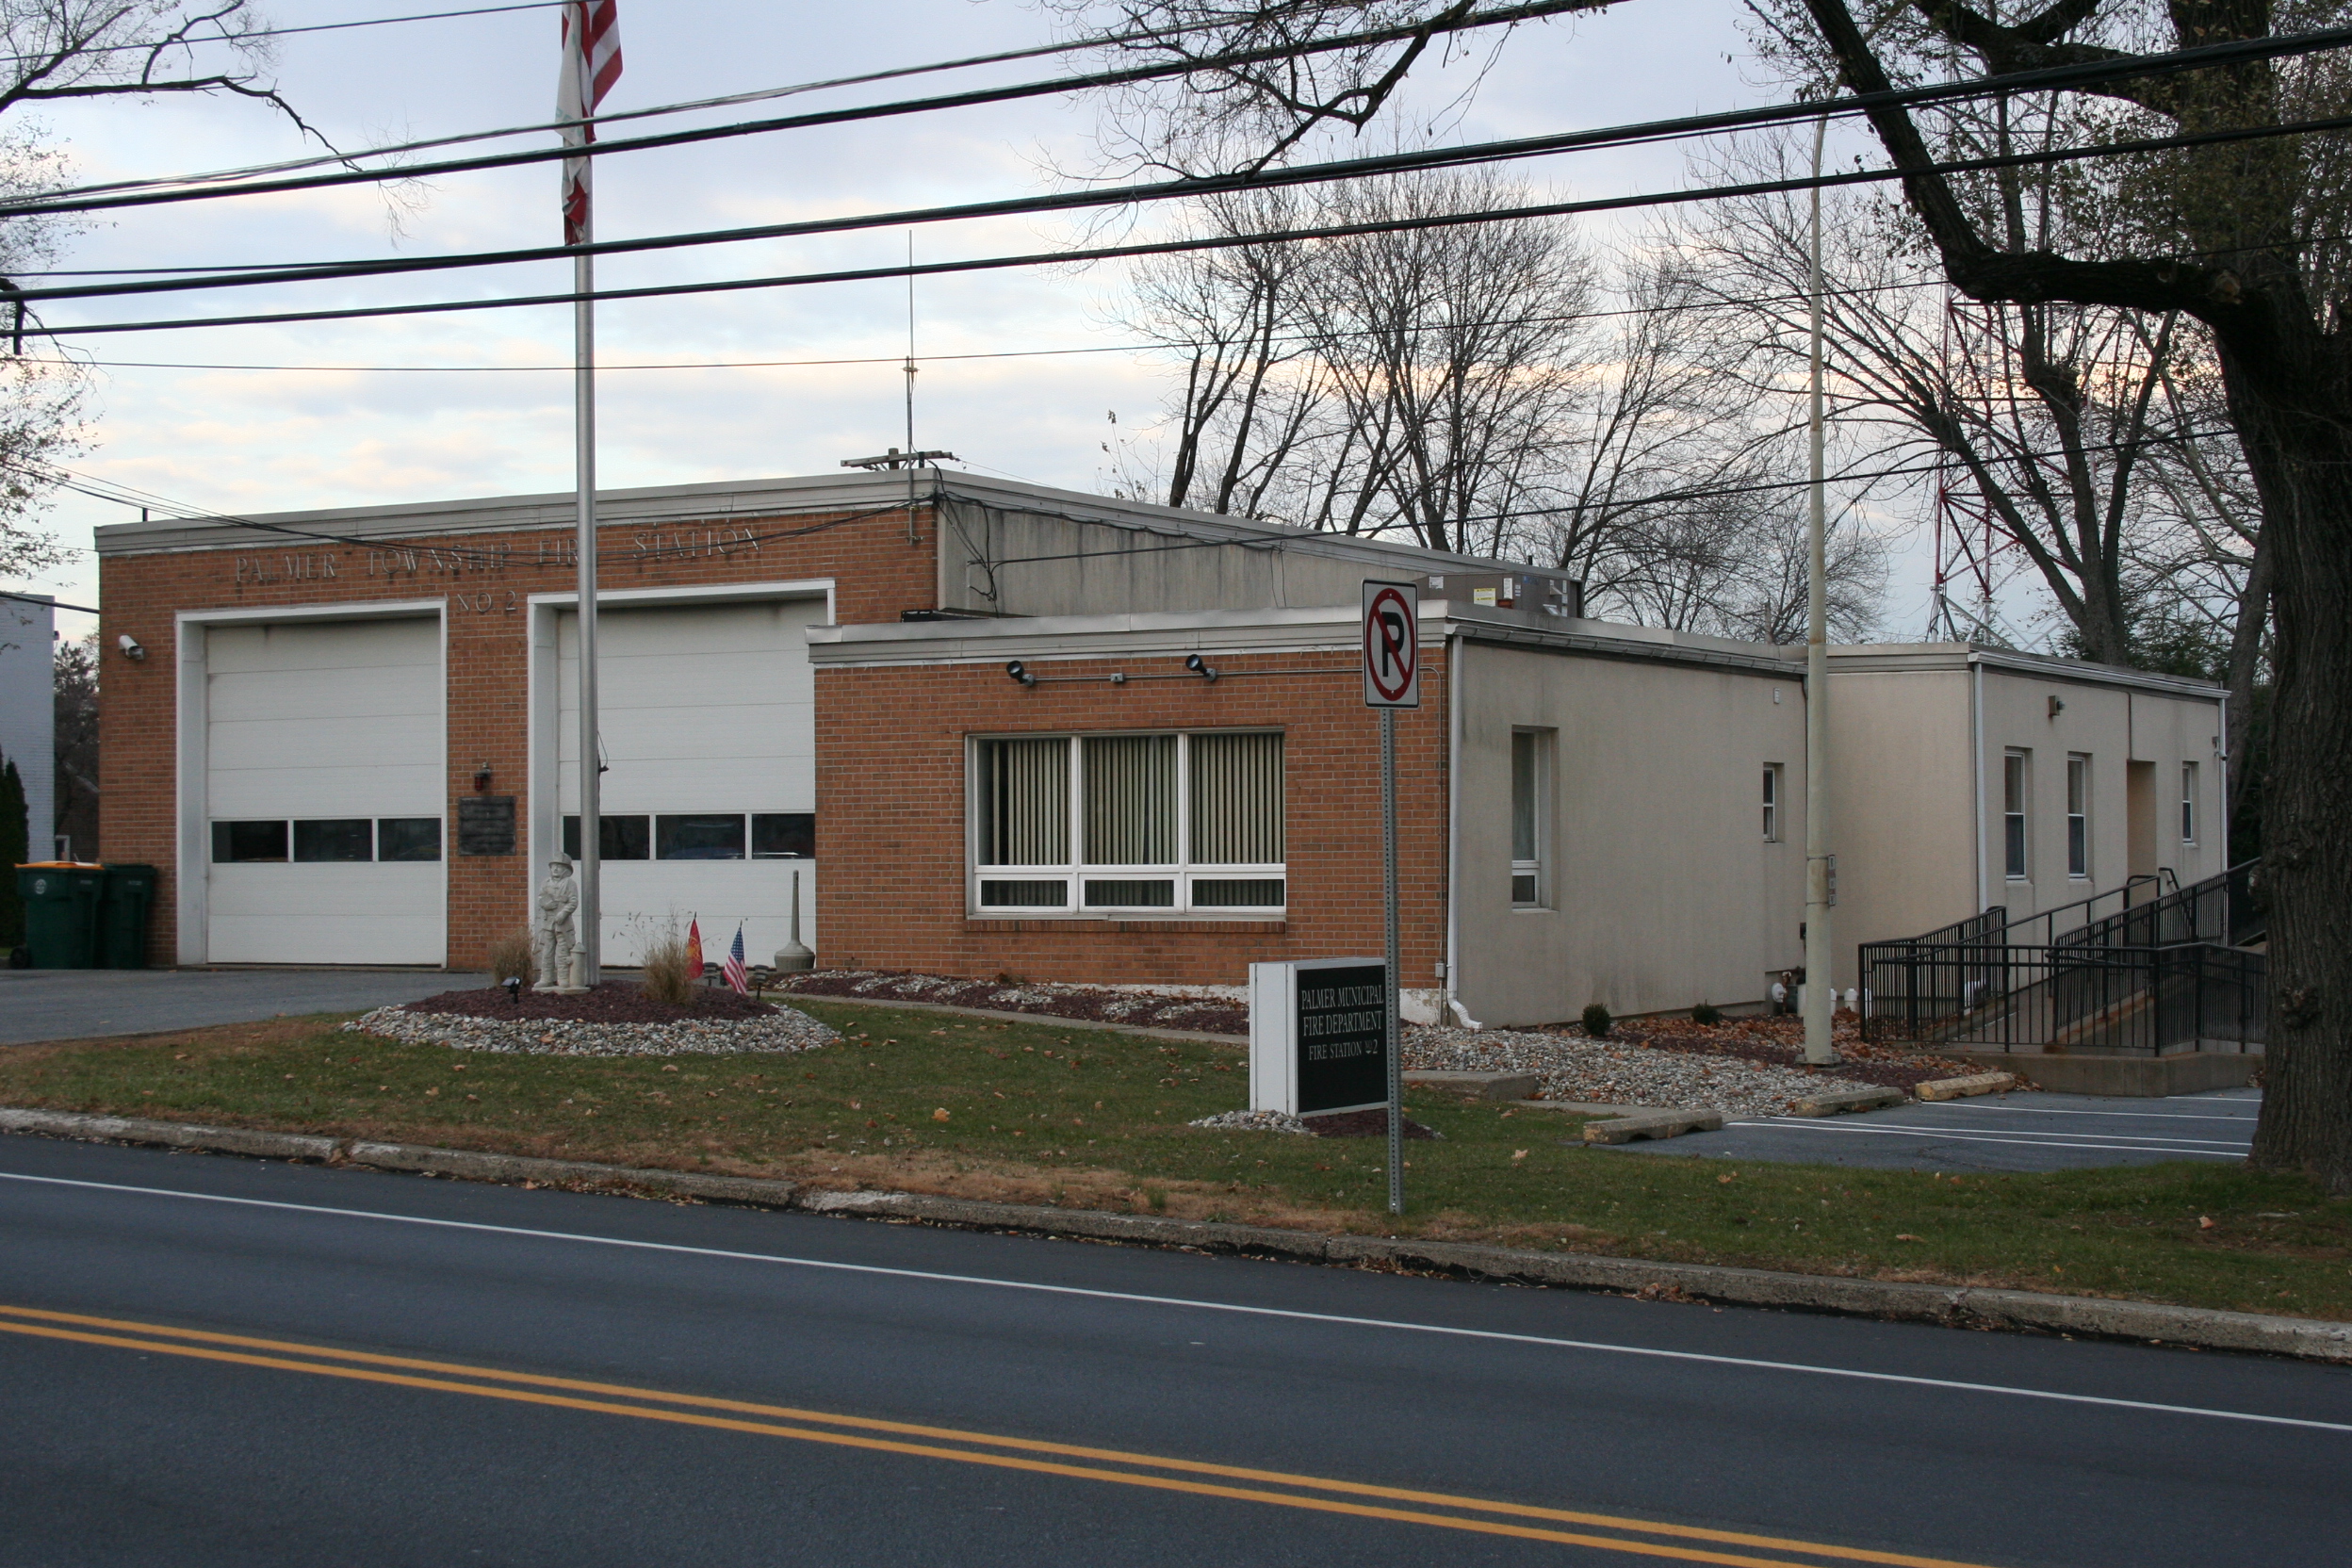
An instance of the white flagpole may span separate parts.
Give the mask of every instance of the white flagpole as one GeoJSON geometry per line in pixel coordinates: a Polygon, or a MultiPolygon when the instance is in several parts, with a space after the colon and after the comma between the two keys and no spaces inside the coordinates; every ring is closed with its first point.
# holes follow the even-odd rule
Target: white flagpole
{"type": "MultiPolygon", "coordinates": [[[[581,983],[592,987],[598,983],[600,967],[600,777],[597,692],[595,379],[594,355],[593,257],[584,254],[575,257],[576,433],[579,669],[580,851],[579,864],[581,983]]],[[[581,244],[589,240],[589,224],[582,223],[581,244]]]]}
{"type": "MultiPolygon", "coordinates": [[[[576,416],[576,529],[578,615],[580,855],[578,861],[580,983],[593,988],[600,979],[600,758],[597,694],[596,466],[593,258],[585,253],[575,256],[576,416]]],[[[596,106],[589,4],[576,2],[566,8],[564,106],[584,122],[563,133],[568,142],[583,146],[594,138],[587,122],[596,106]]],[[[567,242],[585,247],[593,237],[592,163],[585,158],[566,162],[566,182],[577,179],[581,204],[576,226],[567,220],[567,242]]]]}

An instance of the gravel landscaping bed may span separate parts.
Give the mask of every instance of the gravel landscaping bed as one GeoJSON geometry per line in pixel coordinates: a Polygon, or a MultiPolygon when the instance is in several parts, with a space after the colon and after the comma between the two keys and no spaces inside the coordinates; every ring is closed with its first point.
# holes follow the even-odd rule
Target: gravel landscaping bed
{"type": "MultiPolygon", "coordinates": [[[[501,1016],[439,1010],[422,1003],[379,1008],[343,1025],[342,1029],[411,1043],[439,1043],[457,1049],[498,1053],[592,1056],[661,1055],[801,1052],[832,1044],[841,1037],[832,1028],[792,1008],[761,1006],[756,1015],[671,1011],[672,1019],[654,1021],[518,1016],[512,1006],[501,1016]]],[[[547,999],[580,1003],[587,997],[547,999]]],[[[645,998],[648,1007],[665,1006],[645,998]]]]}
{"type": "Polygon", "coordinates": [[[1247,1004],[1227,998],[1105,988],[1007,979],[990,982],[902,972],[828,971],[779,977],[772,988],[789,994],[850,997],[881,1001],[907,1001],[1034,1014],[1080,1021],[1100,1021],[1211,1033],[1247,1038],[1249,1030],[1247,1004]]]}
{"type": "Polygon", "coordinates": [[[531,1020],[645,1023],[726,1019],[756,1019],[773,1016],[774,1006],[719,987],[695,987],[684,1006],[664,1003],[631,982],[607,981],[587,991],[568,994],[522,989],[513,1000],[501,987],[446,992],[405,1004],[408,1011],[466,1016],[498,1021],[531,1020]]]}
{"type": "Polygon", "coordinates": [[[1848,1037],[1835,1042],[1850,1062],[1834,1069],[1805,1069],[1793,1065],[1800,1052],[1783,1031],[1762,1027],[1785,1021],[1756,1020],[1708,1026],[1673,1021],[1642,1021],[1638,1029],[1599,1040],[1562,1030],[1516,1031],[1415,1028],[1407,1030],[1403,1063],[1408,1070],[1522,1071],[1540,1075],[1544,1099],[1674,1109],[1707,1109],[1745,1116],[1784,1114],[1798,1101],[1853,1081],[1907,1088],[1917,1082],[1975,1070],[1964,1064],[1875,1051],[1848,1037]]]}
{"type": "MultiPolygon", "coordinates": [[[[1680,1017],[1647,1018],[1629,1021],[1612,1031],[1611,1042],[1642,1043],[1656,1050],[1761,1062],[1769,1066],[1796,1067],[1802,1061],[1804,1030],[1802,1019],[1786,1016],[1733,1019],[1709,1026],[1680,1017]]],[[[1862,1039],[1852,1014],[1843,1014],[1833,1028],[1833,1046],[1845,1060],[1836,1067],[1812,1070],[1855,1083],[1910,1090],[1921,1082],[1971,1074],[1984,1069],[1956,1060],[1873,1045],[1862,1039]]],[[[1543,1032],[1583,1040],[1582,1031],[1561,1026],[1543,1032]]]]}

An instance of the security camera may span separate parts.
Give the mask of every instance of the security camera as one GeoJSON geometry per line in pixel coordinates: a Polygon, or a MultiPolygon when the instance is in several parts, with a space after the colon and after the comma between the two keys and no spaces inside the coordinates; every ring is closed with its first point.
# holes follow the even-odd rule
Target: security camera
{"type": "Polygon", "coordinates": [[[126,633],[118,635],[118,646],[126,657],[134,661],[142,661],[145,656],[145,649],[132,637],[126,633]]]}

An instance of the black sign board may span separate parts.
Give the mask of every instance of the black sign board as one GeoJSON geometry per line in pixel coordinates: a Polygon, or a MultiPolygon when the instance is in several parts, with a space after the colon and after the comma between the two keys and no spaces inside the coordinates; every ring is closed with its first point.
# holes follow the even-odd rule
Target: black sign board
{"type": "Polygon", "coordinates": [[[515,853],[516,821],[515,797],[510,794],[477,794],[457,796],[457,852],[464,856],[507,856],[515,853]]]}
{"type": "Polygon", "coordinates": [[[1296,1032],[1297,1073],[1297,1112],[1300,1115],[1384,1104],[1387,1097],[1383,966],[1376,964],[1340,968],[1302,968],[1297,975],[1296,1032]]]}

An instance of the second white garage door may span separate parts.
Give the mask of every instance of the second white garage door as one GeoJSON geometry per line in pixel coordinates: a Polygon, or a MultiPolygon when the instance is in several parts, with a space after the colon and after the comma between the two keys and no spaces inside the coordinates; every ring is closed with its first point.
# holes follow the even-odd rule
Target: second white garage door
{"type": "MultiPolygon", "coordinates": [[[[599,727],[602,744],[603,956],[613,965],[636,965],[647,940],[668,925],[699,921],[707,956],[715,964],[741,922],[750,962],[766,962],[788,935],[794,874],[798,874],[804,940],[815,946],[813,694],[805,630],[827,618],[822,598],[682,608],[604,610],[599,613],[599,727]]],[[[578,622],[565,612],[559,623],[561,807],[575,846],[579,806],[578,622]]]]}

